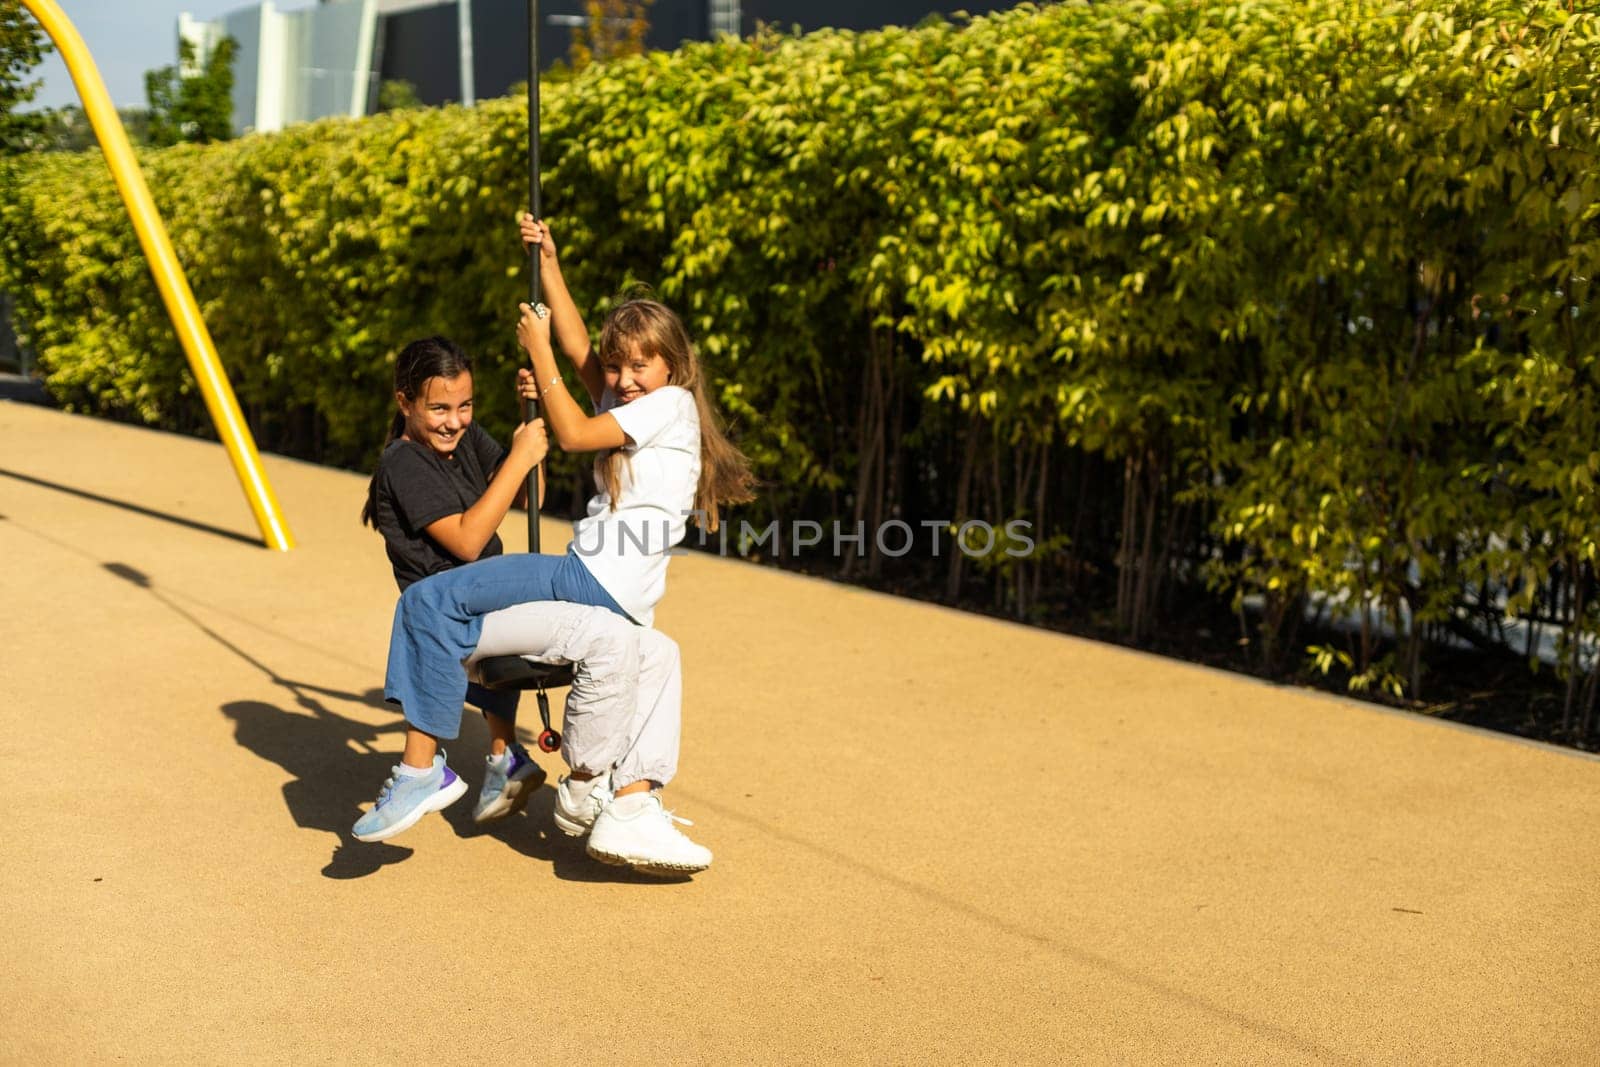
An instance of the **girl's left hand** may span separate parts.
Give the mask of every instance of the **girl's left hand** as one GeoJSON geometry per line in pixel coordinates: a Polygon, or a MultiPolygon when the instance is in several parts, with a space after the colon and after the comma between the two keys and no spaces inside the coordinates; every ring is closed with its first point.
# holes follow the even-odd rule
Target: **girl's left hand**
{"type": "Polygon", "coordinates": [[[551,327],[549,311],[541,304],[537,307],[545,312],[542,316],[536,313],[535,308],[526,303],[520,303],[521,315],[517,328],[517,336],[520,344],[530,355],[537,350],[546,352],[550,351],[550,337],[551,327]]]}
{"type": "Polygon", "coordinates": [[[520,398],[526,401],[537,401],[540,395],[533,371],[527,368],[520,368],[517,373],[517,392],[520,398]]]}

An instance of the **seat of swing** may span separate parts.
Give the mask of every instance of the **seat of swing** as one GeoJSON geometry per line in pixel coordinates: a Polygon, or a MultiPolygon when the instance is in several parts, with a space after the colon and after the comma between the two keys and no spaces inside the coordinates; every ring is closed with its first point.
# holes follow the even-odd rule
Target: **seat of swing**
{"type": "Polygon", "coordinates": [[[562,734],[553,728],[547,690],[571,685],[573,678],[573,667],[567,663],[550,663],[515,655],[485,657],[473,664],[472,673],[479,685],[493,691],[531,690],[536,693],[542,727],[536,742],[539,749],[547,753],[558,751],[562,743],[562,734]]]}
{"type": "Polygon", "coordinates": [[[473,665],[480,684],[489,690],[539,690],[569,686],[573,678],[572,664],[544,662],[517,655],[488,656],[473,665]]]}

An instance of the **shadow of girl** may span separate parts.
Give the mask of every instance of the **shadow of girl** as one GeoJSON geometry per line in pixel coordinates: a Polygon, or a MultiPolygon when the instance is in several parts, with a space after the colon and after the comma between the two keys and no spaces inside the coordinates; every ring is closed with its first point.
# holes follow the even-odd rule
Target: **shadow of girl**
{"type": "MultiPolygon", "coordinates": [[[[220,707],[223,715],[235,722],[235,738],[241,745],[294,776],[282,789],[286,804],[298,827],[329,832],[338,838],[332,858],[321,872],[327,877],[341,879],[361,877],[412,855],[412,849],[385,844],[352,846],[347,840],[349,830],[361,812],[361,804],[371,801],[371,783],[385,778],[400,746],[394,741],[379,744],[384,735],[399,734],[404,727],[400,721],[376,727],[332,711],[300,689],[296,701],[309,715],[257,701],[233,701],[220,707]]],[[[383,708],[381,692],[374,689],[363,695],[318,691],[383,708]]]]}
{"type": "MultiPolygon", "coordinates": [[[[378,727],[332,711],[317,696],[349,701],[392,712],[377,688],[358,695],[277,678],[294,696],[300,712],[259,701],[237,701],[222,705],[221,712],[235,723],[235,739],[243,746],[294,776],[283,788],[285,802],[298,827],[333,833],[339,840],[322,875],[336,879],[360,878],[411,856],[414,850],[385,843],[362,844],[348,836],[364,805],[373,800],[372,782],[384,780],[397,760],[404,723],[399,719],[378,727]]],[[[523,816],[480,826],[472,820],[471,803],[459,802],[441,813],[458,836],[488,835],[524,856],[551,865],[554,875],[566,881],[661,884],[680,880],[644,875],[630,869],[605,865],[587,856],[582,842],[554,831],[555,789],[548,786],[535,792],[523,816]]],[[[461,735],[450,746],[463,754],[488,751],[488,733],[479,715],[464,714],[461,735]]],[[[454,767],[470,766],[470,760],[451,759],[454,767]]],[[[479,776],[468,774],[469,781],[477,785],[479,776]]]]}

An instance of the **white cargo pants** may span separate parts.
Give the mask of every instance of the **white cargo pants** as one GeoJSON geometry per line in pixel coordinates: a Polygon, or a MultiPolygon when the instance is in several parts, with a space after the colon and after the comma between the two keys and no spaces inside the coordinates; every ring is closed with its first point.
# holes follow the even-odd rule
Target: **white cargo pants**
{"type": "Polygon", "coordinates": [[[613,789],[646,779],[665,784],[676,774],[682,713],[682,674],[679,648],[673,640],[658,631],[635,625],[608,609],[562,602],[547,601],[520,604],[485,615],[478,645],[467,662],[469,676],[476,680],[475,662],[489,656],[520,655],[543,662],[566,662],[574,666],[574,680],[568,695],[561,729],[563,759],[575,770],[598,774],[611,768],[613,789]]]}

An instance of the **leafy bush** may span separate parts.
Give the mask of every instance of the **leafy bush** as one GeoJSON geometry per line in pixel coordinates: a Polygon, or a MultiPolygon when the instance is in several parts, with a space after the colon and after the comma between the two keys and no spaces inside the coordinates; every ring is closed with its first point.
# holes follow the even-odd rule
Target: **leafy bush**
{"type": "MultiPolygon", "coordinates": [[[[1484,0],[1065,3],[907,30],[730,40],[593,66],[544,93],[545,197],[577,297],[599,315],[629,283],[645,282],[686,315],[730,418],[770,484],[748,519],[1033,521],[1038,550],[1027,558],[889,560],[868,541],[843,569],[993,595],[996,606],[1029,619],[1104,594],[1123,633],[1146,640],[1173,618],[1176,594],[1201,582],[1261,611],[1247,623],[1264,667],[1291,667],[1306,650],[1297,630],[1311,604],[1356,620],[1347,645],[1311,650],[1320,667],[1346,669],[1353,685],[1422,691],[1428,650],[1444,638],[1501,646],[1506,610],[1579,636],[1600,625],[1595,584],[1600,405],[1593,282],[1600,257],[1600,114],[1594,110],[1600,19],[1565,2],[1484,0]]],[[[267,447],[356,467],[371,463],[384,424],[391,359],[410,337],[443,331],[479,356],[491,430],[509,429],[514,307],[525,283],[510,221],[524,198],[522,104],[505,99],[472,110],[406,111],[144,156],[149,176],[251,422],[267,447]]],[[[101,162],[88,155],[43,161],[6,193],[0,286],[15,294],[54,393],[73,408],[203,431],[182,362],[101,162]]],[[[1568,719],[1594,708],[1596,679],[1576,640],[1567,641],[1568,719]]]]}

